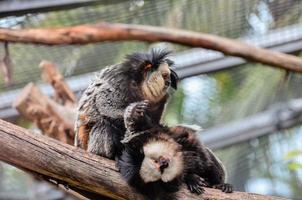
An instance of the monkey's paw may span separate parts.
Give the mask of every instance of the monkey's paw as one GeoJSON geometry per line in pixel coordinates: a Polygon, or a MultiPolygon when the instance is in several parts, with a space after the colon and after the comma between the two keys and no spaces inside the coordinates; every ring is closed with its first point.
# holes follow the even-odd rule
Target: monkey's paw
{"type": "Polygon", "coordinates": [[[190,192],[195,193],[198,195],[202,194],[203,192],[204,194],[204,188],[202,187],[208,187],[208,185],[204,179],[199,176],[195,174],[193,174],[190,178],[186,180],[186,182],[187,186],[190,191],[190,192]]]}
{"type": "Polygon", "coordinates": [[[137,132],[137,127],[143,119],[147,119],[145,117],[146,112],[149,107],[149,101],[147,100],[142,101],[133,103],[131,103],[126,109],[124,115],[124,120],[125,126],[128,132],[132,134],[133,132],[137,132]]]}
{"type": "Polygon", "coordinates": [[[223,184],[214,185],[213,188],[218,189],[219,189],[224,192],[227,193],[232,193],[233,191],[233,186],[232,185],[227,183],[223,183],[223,184]]]}
{"type": "Polygon", "coordinates": [[[150,104],[148,100],[144,100],[139,102],[131,103],[126,109],[124,117],[126,120],[135,121],[139,120],[140,119],[144,116],[146,112],[149,107],[150,104]]]}

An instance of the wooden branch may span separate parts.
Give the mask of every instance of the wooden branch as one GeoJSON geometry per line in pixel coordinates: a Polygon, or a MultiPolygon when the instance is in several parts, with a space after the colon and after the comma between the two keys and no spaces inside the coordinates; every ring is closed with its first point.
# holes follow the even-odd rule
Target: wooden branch
{"type": "Polygon", "coordinates": [[[74,138],[73,126],[75,121],[76,112],[73,107],[69,107],[63,106],[57,103],[41,92],[33,83],[29,83],[23,90],[19,96],[16,99],[13,105],[18,111],[18,112],[26,118],[35,123],[37,127],[41,130],[43,134],[69,144],[73,144],[74,138]]]}
{"type": "MultiPolygon", "coordinates": [[[[42,135],[40,136],[33,134],[27,130],[4,121],[0,119],[0,160],[8,163],[20,168],[28,170],[68,183],[68,185],[99,194],[116,199],[128,199],[139,200],[144,198],[137,193],[124,182],[121,178],[115,167],[114,162],[96,155],[90,154],[82,150],[69,145],[65,144],[42,135]]],[[[273,197],[237,192],[230,194],[226,194],[214,189],[206,189],[206,191],[201,197],[190,193],[183,187],[177,194],[179,199],[189,199],[193,200],[197,199],[212,200],[241,200],[245,199],[262,200],[280,200],[284,198],[273,197]]]]}
{"type": "Polygon", "coordinates": [[[67,84],[63,81],[65,80],[56,67],[52,62],[43,60],[40,64],[40,68],[42,69],[42,79],[52,85],[52,86],[55,90],[55,98],[61,100],[64,105],[74,106],[76,102],[76,98],[74,94],[67,84]]]}
{"type": "Polygon", "coordinates": [[[5,52],[3,59],[0,60],[0,69],[1,69],[3,73],[5,86],[9,86],[13,85],[13,80],[12,73],[13,69],[12,62],[9,51],[8,42],[5,42],[4,45],[4,54],[5,52]]]}
{"type": "Polygon", "coordinates": [[[46,29],[25,29],[21,30],[0,28],[0,41],[44,44],[51,45],[74,44],[84,44],[107,41],[117,41],[134,40],[152,42],[156,42],[163,41],[180,44],[188,46],[205,48],[219,51],[227,55],[242,57],[248,60],[256,61],[268,65],[298,72],[302,72],[302,59],[295,56],[285,54],[264,49],[243,43],[242,42],[213,35],[188,31],[143,25],[117,24],[100,23],[96,25],[83,25],[71,27],[46,29]]]}

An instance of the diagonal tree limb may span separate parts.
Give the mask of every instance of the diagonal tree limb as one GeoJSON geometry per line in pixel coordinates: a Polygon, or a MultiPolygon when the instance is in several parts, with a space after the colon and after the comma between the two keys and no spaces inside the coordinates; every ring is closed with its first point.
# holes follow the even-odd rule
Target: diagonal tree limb
{"type": "MultiPolygon", "coordinates": [[[[141,195],[137,193],[123,181],[115,167],[114,162],[96,155],[90,154],[82,150],[47,137],[42,135],[35,135],[27,130],[4,121],[0,119],[0,160],[20,168],[28,170],[67,184],[73,187],[93,192],[115,199],[128,199],[139,200],[144,199],[141,195]]],[[[231,194],[226,194],[214,189],[206,189],[206,191],[201,197],[190,193],[183,187],[177,194],[179,199],[190,199],[195,200],[199,199],[210,200],[225,200],[229,199],[238,200],[250,199],[257,200],[281,200],[282,198],[265,196],[240,192],[236,192],[231,194]]]]}
{"type": "Polygon", "coordinates": [[[164,41],[188,46],[195,47],[200,47],[219,51],[227,55],[240,57],[272,66],[297,72],[302,72],[302,60],[298,57],[264,49],[243,43],[239,41],[208,34],[182,30],[143,25],[119,24],[100,23],[95,25],[82,25],[70,27],[42,29],[20,29],[22,30],[12,29],[0,28],[0,41],[43,44],[49,45],[76,44],[84,44],[108,41],[122,41],[133,40],[151,42],[155,42],[164,41]]]}
{"type": "Polygon", "coordinates": [[[44,60],[40,63],[39,67],[41,68],[42,72],[42,79],[46,82],[50,84],[51,84],[55,91],[55,94],[56,100],[61,100],[64,105],[71,106],[71,107],[75,106],[76,101],[76,97],[75,95],[70,88],[66,83],[63,76],[52,62],[44,60]]]}

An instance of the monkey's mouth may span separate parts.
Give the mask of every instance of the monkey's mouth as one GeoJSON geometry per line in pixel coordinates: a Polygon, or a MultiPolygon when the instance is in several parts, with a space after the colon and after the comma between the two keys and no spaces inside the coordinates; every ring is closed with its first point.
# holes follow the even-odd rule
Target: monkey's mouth
{"type": "Polygon", "coordinates": [[[148,79],[148,81],[145,81],[142,86],[142,91],[145,98],[153,102],[157,102],[161,100],[167,93],[167,91],[169,88],[171,84],[171,82],[170,77],[164,77],[158,73],[153,73],[148,79]]]}
{"type": "Polygon", "coordinates": [[[165,85],[164,89],[168,89],[169,88],[171,84],[171,80],[167,79],[166,81],[165,79],[165,85]]]}

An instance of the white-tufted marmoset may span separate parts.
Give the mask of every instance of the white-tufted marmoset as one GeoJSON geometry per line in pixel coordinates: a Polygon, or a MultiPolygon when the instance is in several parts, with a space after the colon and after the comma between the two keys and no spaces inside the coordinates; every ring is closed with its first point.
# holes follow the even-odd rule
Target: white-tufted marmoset
{"type": "Polygon", "coordinates": [[[127,56],[124,62],[104,68],[96,77],[94,81],[90,84],[81,97],[79,102],[78,113],[75,128],[75,145],[92,153],[112,159],[119,155],[123,148],[123,146],[120,141],[123,139],[126,129],[125,129],[123,116],[126,107],[132,103],[147,100],[150,107],[148,114],[148,120],[155,124],[159,123],[166,103],[169,96],[168,92],[170,88],[176,89],[178,77],[176,73],[171,68],[173,62],[167,58],[170,52],[163,50],[158,50],[152,49],[150,53],[134,53],[127,56]]]}
{"type": "Polygon", "coordinates": [[[122,176],[129,184],[137,189],[137,190],[151,199],[174,199],[174,194],[182,183],[186,184],[189,190],[193,193],[200,194],[204,191],[203,187],[207,187],[216,188],[228,193],[233,191],[232,184],[225,183],[226,175],[225,170],[223,165],[213,152],[201,143],[198,139],[196,134],[196,130],[184,125],[180,125],[169,128],[160,124],[150,124],[150,121],[146,121],[146,117],[149,109],[147,102],[143,101],[130,104],[127,108],[124,117],[125,126],[127,129],[127,133],[123,141],[125,148],[117,160],[117,164],[122,176]],[[135,129],[139,126],[139,130],[135,129]]]}

